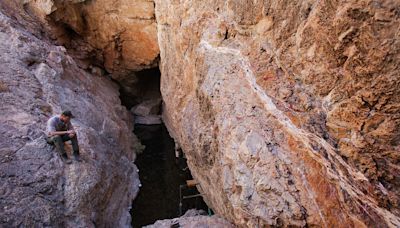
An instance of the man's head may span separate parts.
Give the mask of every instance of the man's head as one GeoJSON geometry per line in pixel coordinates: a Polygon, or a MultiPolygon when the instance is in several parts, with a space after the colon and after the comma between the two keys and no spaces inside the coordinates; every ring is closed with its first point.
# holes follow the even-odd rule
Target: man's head
{"type": "Polygon", "coordinates": [[[60,119],[64,122],[69,122],[71,118],[74,118],[74,116],[73,116],[71,111],[67,110],[65,112],[64,110],[61,114],[60,119]]]}

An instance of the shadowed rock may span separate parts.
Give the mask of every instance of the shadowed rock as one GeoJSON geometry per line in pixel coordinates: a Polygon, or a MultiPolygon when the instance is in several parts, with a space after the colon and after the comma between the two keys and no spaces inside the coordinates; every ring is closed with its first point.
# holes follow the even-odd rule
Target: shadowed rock
{"type": "Polygon", "coordinates": [[[21,12],[9,17],[2,12],[13,14],[6,2],[1,2],[0,7],[0,112],[0,130],[1,134],[0,145],[0,227],[94,227],[99,225],[110,227],[130,227],[130,217],[129,210],[131,202],[138,192],[139,181],[135,166],[132,162],[135,158],[135,145],[139,142],[132,133],[132,119],[126,108],[120,105],[118,86],[107,78],[90,74],[78,67],[76,63],[66,52],[65,47],[52,45],[46,38],[29,31],[40,31],[36,24],[26,19],[30,17],[21,12]],[[48,118],[70,108],[76,117],[72,122],[76,129],[83,162],[73,162],[70,166],[63,163],[52,146],[46,143],[44,131],[48,118]]]}

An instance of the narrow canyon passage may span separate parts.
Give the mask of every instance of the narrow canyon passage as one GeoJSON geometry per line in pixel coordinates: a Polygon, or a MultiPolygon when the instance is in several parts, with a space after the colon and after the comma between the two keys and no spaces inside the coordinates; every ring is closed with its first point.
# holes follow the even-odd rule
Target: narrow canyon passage
{"type": "MultiPolygon", "coordinates": [[[[149,228],[204,227],[324,227],[347,228],[370,227],[400,227],[400,0],[331,1],[327,0],[285,1],[234,1],[112,0],[23,0],[0,0],[0,110],[0,204],[0,227],[143,227],[149,228]],[[70,164],[59,156],[64,152],[47,144],[49,119],[68,110],[75,116],[71,121],[78,139],[81,162],[74,160],[70,164]],[[192,208],[209,210],[208,206],[216,213],[212,217],[192,208]]],[[[60,136],[69,133],[63,126],[57,126],[60,136]]]]}
{"type": "Polygon", "coordinates": [[[204,202],[195,187],[185,187],[186,181],[192,179],[189,168],[187,167],[186,160],[182,155],[178,158],[176,157],[174,140],[171,138],[165,125],[160,122],[161,109],[160,76],[159,68],[153,68],[136,73],[130,82],[126,83],[132,87],[122,85],[120,90],[122,103],[129,109],[134,116],[135,122],[134,134],[138,137],[145,148],[137,157],[135,163],[138,167],[141,187],[138,195],[132,204],[131,214],[132,216],[132,226],[135,228],[151,224],[158,220],[177,217],[183,214],[190,209],[202,209],[207,211],[208,207],[204,202]],[[180,195],[189,199],[182,199],[180,195]],[[180,194],[180,188],[182,188],[182,194],[180,194]]]}
{"type": "Polygon", "coordinates": [[[160,78],[161,74],[159,68],[149,68],[151,69],[146,69],[138,72],[132,73],[133,75],[128,76],[119,83],[121,87],[120,90],[120,98],[123,105],[127,107],[128,110],[134,106],[145,101],[159,99],[161,99],[160,84],[160,78]]]}
{"type": "MultiPolygon", "coordinates": [[[[174,151],[174,141],[169,135],[165,125],[135,125],[135,133],[146,147],[146,148],[137,158],[135,162],[140,170],[139,175],[142,186],[136,199],[134,200],[131,212],[132,216],[132,225],[134,228],[151,224],[158,220],[177,217],[180,215],[179,206],[180,201],[179,186],[184,185],[186,180],[191,180],[190,172],[185,163],[184,159],[176,159],[174,151]]],[[[182,213],[192,208],[207,210],[207,206],[199,196],[194,198],[182,200],[182,213]]],[[[183,192],[186,196],[199,194],[194,187],[189,190],[183,192]]]]}

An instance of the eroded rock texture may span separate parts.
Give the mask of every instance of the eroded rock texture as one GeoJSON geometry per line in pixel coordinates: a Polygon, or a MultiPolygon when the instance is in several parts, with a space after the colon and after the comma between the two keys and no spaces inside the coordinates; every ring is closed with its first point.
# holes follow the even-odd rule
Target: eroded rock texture
{"type": "Polygon", "coordinates": [[[154,11],[154,2],[150,0],[119,0],[115,1],[103,0],[36,0],[32,1],[28,0],[25,4],[25,7],[28,11],[42,19],[43,23],[47,24],[50,29],[52,36],[64,45],[68,46],[84,58],[91,60],[96,59],[111,74],[114,79],[121,81],[128,81],[131,72],[153,67],[158,63],[159,47],[158,49],[156,26],[154,11]]]}
{"type": "Polygon", "coordinates": [[[206,228],[210,227],[227,228],[233,228],[234,226],[222,218],[215,215],[213,216],[208,216],[204,215],[204,211],[198,211],[193,209],[188,211],[182,216],[178,218],[161,220],[155,222],[154,224],[143,227],[146,228],[169,228],[173,227],[192,228],[197,228],[202,227],[206,228]]]}
{"type": "Polygon", "coordinates": [[[41,33],[37,23],[20,9],[16,1],[1,1],[0,6],[0,128],[0,227],[123,227],[130,226],[129,208],[132,200],[137,194],[139,182],[136,167],[132,162],[135,157],[134,148],[137,140],[132,133],[132,119],[125,107],[120,105],[118,86],[104,77],[92,75],[78,67],[76,63],[66,52],[64,47],[52,45],[41,33]],[[65,109],[70,109],[78,117],[72,121],[77,131],[83,162],[66,165],[62,162],[53,147],[46,143],[44,131],[47,119],[52,115],[59,113],[65,109]]]}
{"type": "Polygon", "coordinates": [[[192,1],[156,0],[156,12],[161,58],[161,89],[165,104],[164,119],[174,137],[181,145],[186,154],[194,178],[199,181],[207,202],[217,213],[242,226],[261,227],[265,225],[343,227],[399,227],[400,167],[400,88],[399,65],[400,41],[399,37],[400,3],[394,0],[330,1],[326,0],[284,1],[239,0],[231,1],[214,0],[192,1]]]}

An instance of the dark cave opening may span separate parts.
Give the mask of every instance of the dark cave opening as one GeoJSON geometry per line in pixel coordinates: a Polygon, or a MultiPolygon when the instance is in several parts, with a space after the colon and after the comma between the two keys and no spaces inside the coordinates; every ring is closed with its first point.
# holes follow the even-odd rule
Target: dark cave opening
{"type": "Polygon", "coordinates": [[[184,157],[176,157],[175,142],[171,137],[165,125],[161,122],[155,122],[151,120],[156,116],[161,120],[161,103],[162,99],[160,89],[160,82],[161,74],[158,68],[153,68],[133,73],[132,77],[128,78],[121,82],[120,96],[122,104],[132,111],[135,121],[134,133],[145,147],[144,151],[137,155],[135,163],[139,170],[139,176],[141,183],[141,187],[137,197],[133,201],[131,210],[132,220],[132,225],[134,228],[155,223],[158,220],[174,218],[184,214],[188,209],[200,209],[207,210],[208,208],[195,186],[191,187],[186,187],[186,181],[193,179],[184,157]],[[138,124],[138,118],[142,122],[151,124],[138,124]],[[151,121],[142,121],[147,118],[151,121]]]}
{"type": "Polygon", "coordinates": [[[130,109],[134,106],[146,100],[161,98],[160,85],[160,80],[161,74],[159,68],[152,68],[148,69],[133,73],[129,76],[122,80],[119,84],[121,85],[120,92],[120,98],[123,105],[130,109]]]}

